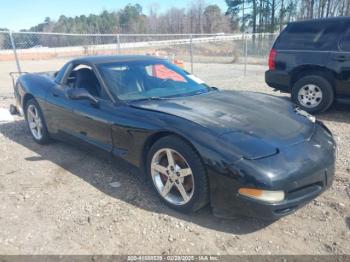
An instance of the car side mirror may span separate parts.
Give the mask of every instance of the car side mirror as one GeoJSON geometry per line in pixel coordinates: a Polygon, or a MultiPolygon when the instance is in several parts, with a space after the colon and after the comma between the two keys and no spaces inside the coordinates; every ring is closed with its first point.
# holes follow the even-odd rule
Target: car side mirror
{"type": "Polygon", "coordinates": [[[68,98],[74,100],[89,100],[93,105],[97,105],[98,104],[98,100],[85,89],[83,88],[72,88],[66,91],[68,92],[66,93],[68,98]]]}

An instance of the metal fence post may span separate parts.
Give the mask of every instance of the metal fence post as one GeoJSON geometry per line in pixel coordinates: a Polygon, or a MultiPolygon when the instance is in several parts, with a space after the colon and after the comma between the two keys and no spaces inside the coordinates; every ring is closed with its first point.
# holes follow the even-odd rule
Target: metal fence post
{"type": "Polygon", "coordinates": [[[191,74],[193,74],[193,36],[194,35],[190,34],[190,56],[191,70],[191,74]]]}
{"type": "Polygon", "coordinates": [[[121,35],[117,34],[117,51],[119,55],[120,53],[120,36],[121,35]]]}
{"type": "Polygon", "coordinates": [[[13,38],[12,31],[9,31],[9,35],[12,47],[14,54],[15,59],[18,71],[20,73],[22,72],[21,69],[17,53],[15,43],[13,38]]]}

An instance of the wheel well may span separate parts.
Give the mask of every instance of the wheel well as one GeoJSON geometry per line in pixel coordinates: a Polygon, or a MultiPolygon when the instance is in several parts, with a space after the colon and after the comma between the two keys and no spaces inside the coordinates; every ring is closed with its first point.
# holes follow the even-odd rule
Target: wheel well
{"type": "Polygon", "coordinates": [[[156,142],[160,139],[167,136],[175,136],[185,141],[188,145],[192,147],[195,152],[196,152],[202,161],[201,156],[197,150],[190,141],[185,138],[184,137],[172,132],[166,131],[162,131],[151,135],[146,141],[143,148],[141,158],[141,166],[143,170],[146,170],[147,159],[147,155],[150,149],[154,144],[156,142]]]}
{"type": "Polygon", "coordinates": [[[334,92],[335,92],[335,73],[332,71],[324,67],[318,66],[302,66],[295,69],[292,73],[291,86],[293,89],[294,84],[300,79],[305,76],[312,75],[316,75],[324,78],[329,81],[332,87],[334,92]]]}
{"type": "Polygon", "coordinates": [[[22,106],[23,111],[25,110],[26,104],[30,99],[34,99],[34,96],[28,93],[26,94],[25,95],[23,99],[22,106]]]}

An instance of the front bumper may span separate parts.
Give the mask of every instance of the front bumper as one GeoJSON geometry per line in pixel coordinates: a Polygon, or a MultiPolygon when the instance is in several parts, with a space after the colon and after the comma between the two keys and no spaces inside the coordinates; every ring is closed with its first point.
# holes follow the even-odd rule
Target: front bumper
{"type": "Polygon", "coordinates": [[[293,213],[298,209],[304,206],[323,192],[331,185],[334,173],[334,169],[332,170],[328,170],[319,176],[319,181],[297,189],[298,190],[286,192],[286,199],[280,203],[272,204],[249,198],[238,194],[239,186],[232,190],[237,185],[230,180],[222,179],[220,180],[221,188],[220,192],[215,192],[216,195],[211,203],[212,207],[216,210],[220,210],[219,212],[229,217],[240,215],[259,218],[269,220],[275,220],[287,215],[293,213]]]}
{"type": "Polygon", "coordinates": [[[247,216],[270,220],[275,220],[294,212],[308,203],[319,195],[331,186],[335,172],[335,163],[336,147],[333,139],[328,130],[317,124],[317,129],[311,140],[281,151],[276,157],[263,159],[256,161],[242,161],[242,163],[233,165],[227,168],[225,174],[219,173],[213,168],[208,169],[211,191],[211,205],[215,213],[225,214],[224,216],[230,217],[238,215],[242,215],[247,216]],[[242,187],[246,187],[263,189],[268,190],[283,190],[285,193],[285,199],[281,202],[272,204],[242,196],[237,191],[242,187]]]}

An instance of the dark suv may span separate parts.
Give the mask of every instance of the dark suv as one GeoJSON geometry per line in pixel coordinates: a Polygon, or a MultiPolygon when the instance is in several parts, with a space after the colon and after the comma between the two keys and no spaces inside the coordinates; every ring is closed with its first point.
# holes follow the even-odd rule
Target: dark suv
{"type": "Polygon", "coordinates": [[[287,25],[276,40],[270,52],[269,59],[269,69],[265,74],[265,80],[268,85],[283,92],[291,93],[292,100],[305,110],[311,113],[315,113],[325,111],[332,105],[334,101],[350,103],[350,17],[338,17],[333,18],[293,22],[287,25]]]}

